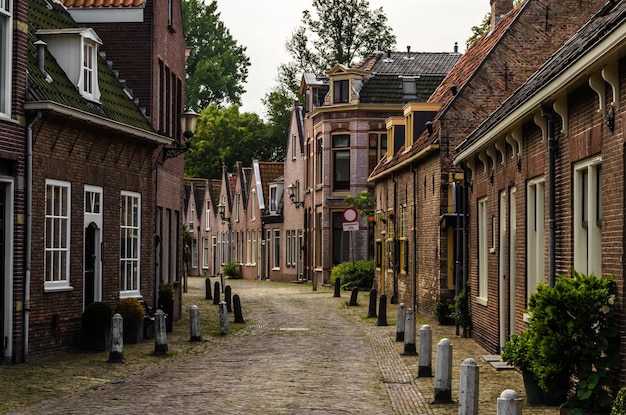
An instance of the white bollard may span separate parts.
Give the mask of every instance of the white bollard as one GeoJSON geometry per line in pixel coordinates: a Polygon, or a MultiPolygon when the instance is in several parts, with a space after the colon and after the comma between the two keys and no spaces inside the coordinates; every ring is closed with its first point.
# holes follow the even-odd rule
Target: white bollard
{"type": "Polygon", "coordinates": [[[497,401],[497,415],[522,415],[522,399],[520,398],[515,390],[505,389],[501,394],[497,401]]]}
{"type": "Polygon", "coordinates": [[[115,363],[123,363],[123,318],[119,313],[115,313],[112,318],[111,325],[111,347],[108,362],[115,363]]]}
{"type": "Polygon", "coordinates": [[[416,355],[415,336],[415,317],[413,309],[407,309],[405,315],[406,315],[405,322],[404,344],[404,348],[403,355],[416,355]]]}
{"type": "Polygon", "coordinates": [[[405,303],[400,303],[397,309],[397,313],[396,334],[396,341],[401,342],[399,341],[404,341],[405,329],[405,303]]]}
{"type": "Polygon", "coordinates": [[[160,309],[155,312],[155,354],[159,354],[163,355],[168,353],[167,337],[166,324],[166,314],[160,309]]]}
{"type": "Polygon", "coordinates": [[[434,403],[448,403],[452,401],[451,391],[452,377],[452,346],[450,342],[447,338],[444,338],[439,341],[437,348],[436,370],[434,398],[434,403]]]}
{"type": "Polygon", "coordinates": [[[200,320],[199,309],[196,305],[192,305],[189,310],[190,326],[190,341],[201,341],[202,339],[201,335],[200,320]]]}
{"type": "Polygon", "coordinates": [[[425,324],[420,328],[420,335],[419,356],[418,377],[432,377],[432,329],[429,325],[425,324]]]}
{"type": "Polygon", "coordinates": [[[468,358],[461,364],[461,370],[459,392],[459,415],[478,415],[479,391],[479,367],[474,359],[468,358]]]}
{"type": "Polygon", "coordinates": [[[219,304],[219,314],[220,328],[220,332],[223,336],[228,334],[228,328],[227,309],[227,305],[225,301],[221,301],[219,304]]]}

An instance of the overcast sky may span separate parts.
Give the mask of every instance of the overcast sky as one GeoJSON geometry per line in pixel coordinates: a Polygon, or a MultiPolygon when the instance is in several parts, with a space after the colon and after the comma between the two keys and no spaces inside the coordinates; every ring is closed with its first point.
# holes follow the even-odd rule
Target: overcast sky
{"type": "MultiPolygon", "coordinates": [[[[276,85],[276,70],[279,64],[288,62],[290,58],[285,49],[284,44],[290,37],[295,28],[301,25],[302,10],[311,9],[311,0],[217,0],[220,17],[237,43],[246,47],[251,63],[243,97],[242,112],[255,112],[264,117],[264,110],[261,100],[270,89],[276,85]]],[[[471,35],[471,27],[479,25],[490,10],[490,0],[370,0],[371,8],[382,7],[397,39],[396,49],[404,51],[409,44],[413,52],[433,52],[452,51],[457,41],[461,52],[465,52],[465,42],[471,35]]]]}

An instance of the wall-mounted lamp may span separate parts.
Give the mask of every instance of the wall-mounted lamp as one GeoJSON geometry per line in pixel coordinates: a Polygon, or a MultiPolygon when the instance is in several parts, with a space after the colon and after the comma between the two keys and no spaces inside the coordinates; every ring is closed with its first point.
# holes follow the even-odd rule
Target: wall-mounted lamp
{"type": "Polygon", "coordinates": [[[426,129],[428,130],[428,134],[431,135],[433,132],[433,125],[432,121],[427,121],[425,124],[426,129]]]}
{"type": "Polygon", "coordinates": [[[199,116],[196,112],[191,109],[188,109],[179,115],[179,119],[181,127],[181,131],[183,131],[184,145],[176,142],[174,147],[165,147],[163,154],[164,160],[178,156],[188,151],[191,147],[190,139],[194,134],[196,129],[199,116]]]}
{"type": "Polygon", "coordinates": [[[299,188],[293,183],[291,183],[288,187],[287,185],[287,190],[289,198],[296,208],[298,208],[304,205],[304,202],[297,200],[296,199],[296,192],[299,188]]]}
{"type": "Polygon", "coordinates": [[[218,212],[222,222],[227,222],[230,228],[230,219],[229,217],[225,217],[225,211],[226,207],[225,204],[220,204],[216,207],[218,208],[218,212]]]}

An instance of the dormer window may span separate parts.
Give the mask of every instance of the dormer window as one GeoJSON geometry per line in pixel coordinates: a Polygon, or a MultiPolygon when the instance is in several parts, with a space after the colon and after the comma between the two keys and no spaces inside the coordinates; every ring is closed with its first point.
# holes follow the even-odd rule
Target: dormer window
{"type": "Polygon", "coordinates": [[[278,185],[270,185],[269,189],[270,195],[270,214],[277,214],[279,201],[278,200],[278,185]]]}
{"type": "Polygon", "coordinates": [[[84,98],[94,101],[100,101],[100,91],[98,85],[98,66],[97,61],[98,47],[103,43],[92,28],[69,28],[67,29],[42,29],[37,31],[37,35],[47,43],[49,51],[55,58],[68,77],[84,98]]]}
{"type": "Polygon", "coordinates": [[[333,93],[334,99],[333,101],[335,104],[340,103],[349,103],[349,80],[347,79],[345,80],[339,80],[333,82],[333,93]]]}

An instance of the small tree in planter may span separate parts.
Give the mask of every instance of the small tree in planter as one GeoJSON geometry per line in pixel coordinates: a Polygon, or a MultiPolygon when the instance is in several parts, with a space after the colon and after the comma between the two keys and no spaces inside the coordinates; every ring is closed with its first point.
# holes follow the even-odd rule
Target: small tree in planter
{"type": "Polygon", "coordinates": [[[111,307],[107,304],[103,302],[94,302],[87,306],[81,317],[81,348],[88,350],[103,351],[107,348],[107,340],[111,324],[111,320],[113,313],[111,307]]]}
{"type": "Polygon", "coordinates": [[[123,319],[124,341],[126,343],[132,344],[142,340],[143,336],[143,319],[145,315],[145,310],[137,298],[125,298],[120,300],[120,302],[116,308],[116,312],[120,314],[123,319]]]}
{"type": "Polygon", "coordinates": [[[169,283],[162,283],[159,287],[159,291],[158,308],[164,312],[166,316],[166,333],[172,333],[173,329],[173,320],[174,302],[174,298],[175,290],[173,284],[169,283]]]}
{"type": "Polygon", "coordinates": [[[502,352],[502,360],[515,367],[522,373],[527,402],[534,404],[543,404],[545,401],[544,396],[544,392],[540,387],[535,375],[532,370],[532,363],[533,357],[537,352],[537,344],[534,332],[528,330],[518,334],[513,334],[510,339],[506,344],[502,352]]]}

